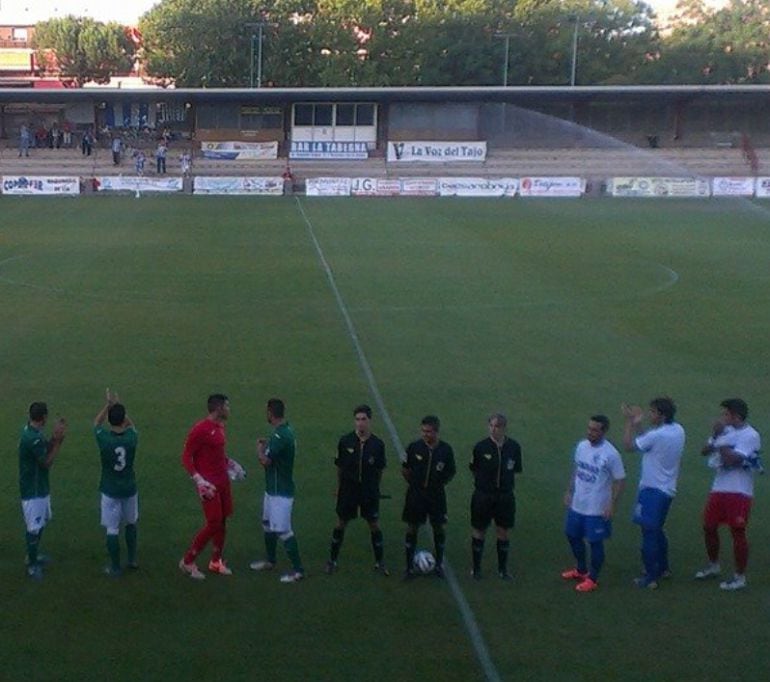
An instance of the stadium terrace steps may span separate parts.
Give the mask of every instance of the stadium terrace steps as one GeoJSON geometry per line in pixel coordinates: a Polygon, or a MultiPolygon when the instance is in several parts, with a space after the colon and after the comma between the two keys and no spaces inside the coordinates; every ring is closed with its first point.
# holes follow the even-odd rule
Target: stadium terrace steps
{"type": "MultiPolygon", "coordinates": [[[[462,176],[494,177],[532,175],[571,175],[587,177],[622,175],[666,175],[743,176],[750,175],[750,169],[739,150],[718,148],[674,148],[653,150],[633,147],[613,149],[582,148],[490,150],[487,160],[481,164],[456,162],[443,164],[427,163],[388,164],[382,156],[365,160],[348,160],[288,161],[294,176],[300,181],[308,177],[335,176],[367,177],[462,176]]],[[[88,177],[103,175],[134,175],[133,161],[126,157],[118,168],[114,166],[109,150],[99,148],[88,158],[75,149],[49,150],[31,150],[29,157],[19,158],[15,147],[0,148],[0,175],[74,175],[88,177]]],[[[286,170],[287,159],[230,161],[206,159],[196,155],[193,165],[194,175],[228,176],[243,175],[279,176],[286,170]]],[[[179,155],[173,148],[167,160],[168,175],[181,175],[179,155]]],[[[148,157],[145,168],[146,176],[154,176],[154,158],[148,157]]],[[[770,155],[770,149],[757,150],[760,161],[760,174],[763,168],[762,159],[770,155]]]]}

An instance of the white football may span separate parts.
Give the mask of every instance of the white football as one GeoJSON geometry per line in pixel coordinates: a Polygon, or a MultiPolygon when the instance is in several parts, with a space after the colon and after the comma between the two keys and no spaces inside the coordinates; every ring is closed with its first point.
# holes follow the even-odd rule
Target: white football
{"type": "Polygon", "coordinates": [[[429,574],[436,568],[436,562],[434,556],[429,551],[421,550],[415,553],[413,561],[414,569],[418,572],[424,574],[429,574]]]}

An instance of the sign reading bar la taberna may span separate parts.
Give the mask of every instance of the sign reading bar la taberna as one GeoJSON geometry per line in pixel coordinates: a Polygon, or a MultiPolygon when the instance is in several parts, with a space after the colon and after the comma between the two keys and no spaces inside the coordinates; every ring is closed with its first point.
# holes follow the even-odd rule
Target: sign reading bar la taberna
{"type": "Polygon", "coordinates": [[[314,141],[292,141],[289,154],[290,159],[307,160],[314,160],[318,159],[329,160],[339,159],[344,160],[359,160],[368,159],[369,153],[367,142],[314,141]]]}

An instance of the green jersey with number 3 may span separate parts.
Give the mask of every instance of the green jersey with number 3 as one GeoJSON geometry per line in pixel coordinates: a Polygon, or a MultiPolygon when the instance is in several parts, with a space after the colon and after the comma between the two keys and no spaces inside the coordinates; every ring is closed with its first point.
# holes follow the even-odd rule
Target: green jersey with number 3
{"type": "Polygon", "coordinates": [[[99,447],[101,459],[101,469],[100,492],[110,497],[117,498],[124,498],[133,496],[137,491],[134,469],[134,462],[138,436],[136,429],[133,426],[118,434],[107,427],[100,426],[94,429],[95,436],[99,447]]]}

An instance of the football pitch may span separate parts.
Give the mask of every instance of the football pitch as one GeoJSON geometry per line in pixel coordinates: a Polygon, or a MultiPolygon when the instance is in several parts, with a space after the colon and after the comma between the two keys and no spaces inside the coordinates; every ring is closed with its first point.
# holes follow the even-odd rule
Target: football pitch
{"type": "MultiPolygon", "coordinates": [[[[770,651],[770,480],[758,478],[750,534],[749,588],[733,594],[691,579],[705,561],[700,520],[711,477],[698,452],[725,397],[744,397],[753,425],[769,440],[770,205],[740,200],[675,200],[277,199],[104,196],[48,200],[4,197],[0,202],[0,308],[2,381],[0,424],[5,454],[0,465],[0,577],[2,681],[304,680],[762,680],[770,651]],[[645,403],[659,394],[674,397],[688,437],[678,492],[667,523],[674,576],[653,593],[631,586],[640,569],[638,528],[630,522],[639,470],[637,455],[624,454],[628,478],[597,593],[580,595],[558,577],[573,561],[563,534],[563,495],[575,442],[583,437],[588,416],[602,411],[611,418],[610,440],[621,445],[620,402],[645,403]],[[228,450],[250,473],[233,487],[236,509],[229,526],[225,556],[235,575],[193,582],[176,565],[202,519],[194,489],[179,461],[188,427],[204,415],[207,394],[222,391],[231,397],[228,450]],[[458,475],[449,486],[448,581],[427,577],[403,583],[403,493],[396,446],[418,438],[420,418],[437,413],[458,460],[458,475]],[[107,386],[119,392],[139,430],[139,571],[115,580],[101,574],[107,557],[98,515],[98,455],[90,428],[107,386]],[[483,581],[470,579],[469,504],[472,484],[467,464],[473,444],[486,435],[486,417],[497,410],[509,415],[509,433],[522,444],[524,471],[517,479],[517,523],[512,535],[513,584],[496,578],[493,530],[487,533],[483,581]],[[336,575],[323,574],[334,520],[335,452],[338,436],[352,429],[352,407],[369,402],[388,455],[381,512],[390,578],[374,573],[367,527],[361,520],[349,524],[336,575]],[[263,405],[270,396],[283,397],[298,439],[294,525],[308,576],[301,584],[279,585],[278,574],[254,574],[247,563],[264,555],[259,518],[264,481],[254,453],[255,437],[269,433],[263,405]],[[41,544],[53,560],[40,584],[25,578],[23,528],[18,499],[16,444],[31,401],[47,400],[51,414],[67,417],[70,431],[51,474],[54,517],[41,544]]],[[[723,571],[732,570],[732,542],[722,529],[723,571]]],[[[425,526],[418,545],[433,548],[425,526]]]]}

